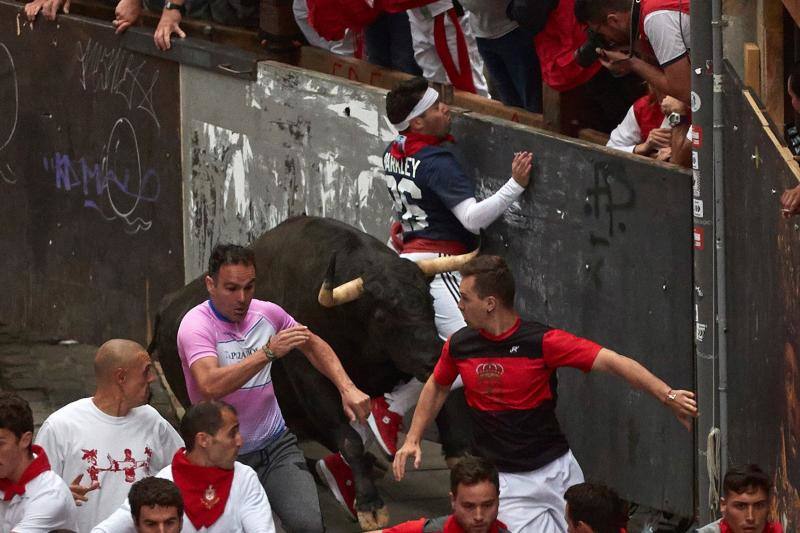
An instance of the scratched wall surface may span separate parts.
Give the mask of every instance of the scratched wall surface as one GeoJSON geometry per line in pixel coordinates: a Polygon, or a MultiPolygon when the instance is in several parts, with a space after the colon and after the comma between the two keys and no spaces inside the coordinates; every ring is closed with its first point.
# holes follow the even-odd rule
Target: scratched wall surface
{"type": "Polygon", "coordinates": [[[181,198],[178,105],[178,67],[174,64],[137,55],[118,47],[111,25],[61,15],[57,24],[38,20],[33,29],[18,18],[20,4],[0,2],[0,223],[0,271],[6,273],[5,296],[0,304],[0,322],[36,329],[51,337],[72,338],[98,343],[112,336],[146,340],[149,319],[162,295],[182,280],[181,198]]]}
{"type": "Polygon", "coordinates": [[[796,186],[797,182],[770,140],[763,134],[763,128],[743,96],[731,69],[729,69],[725,115],[729,118],[725,132],[727,270],[728,276],[728,331],[729,462],[733,464],[756,463],[774,475],[776,490],[776,513],[784,522],[784,531],[800,530],[800,366],[800,223],[797,218],[787,220],[780,217],[778,198],[784,189],[796,186]]]}
{"type": "MultiPolygon", "coordinates": [[[[691,238],[690,174],[496,119],[464,114],[454,120],[455,149],[469,173],[477,177],[479,197],[492,193],[508,178],[513,151],[528,149],[536,153],[535,184],[489,231],[486,249],[506,255],[518,279],[520,307],[526,315],[584,335],[638,359],[676,387],[692,388],[691,238]]],[[[222,239],[246,243],[293,213],[321,214],[343,220],[385,239],[391,204],[380,172],[382,151],[392,136],[383,111],[385,91],[269,63],[261,63],[258,81],[250,84],[183,67],[184,157],[192,163],[184,168],[187,278],[201,273],[212,244],[222,239]],[[229,95],[224,106],[215,97],[219,94],[229,95]]],[[[560,416],[575,451],[588,476],[611,483],[636,502],[691,515],[693,510],[693,447],[691,437],[658,402],[614,379],[561,370],[560,416]],[[653,472],[670,472],[654,479],[653,472]]]]}
{"type": "Polygon", "coordinates": [[[290,216],[302,213],[337,218],[382,238],[388,237],[389,201],[380,169],[382,150],[392,135],[383,109],[383,94],[376,90],[365,90],[362,86],[345,84],[338,78],[306,75],[299,70],[266,62],[259,65],[258,80],[252,84],[187,67],[182,67],[184,138],[184,158],[188,163],[184,171],[186,279],[191,280],[204,271],[211,248],[218,242],[248,243],[290,216]],[[224,105],[219,102],[218,94],[229,95],[224,105]]]}

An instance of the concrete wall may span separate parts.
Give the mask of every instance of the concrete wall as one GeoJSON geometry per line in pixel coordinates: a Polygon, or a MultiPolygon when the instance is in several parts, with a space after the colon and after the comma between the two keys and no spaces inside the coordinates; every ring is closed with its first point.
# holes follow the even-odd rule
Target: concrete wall
{"type": "MultiPolygon", "coordinates": [[[[692,388],[691,228],[690,175],[669,167],[497,119],[465,112],[454,119],[455,150],[477,182],[480,197],[490,194],[508,178],[513,152],[524,149],[535,152],[534,184],[489,232],[485,250],[506,255],[518,279],[520,308],[526,315],[589,337],[638,359],[676,387],[692,388]]],[[[381,156],[392,134],[383,110],[385,91],[277,64],[260,63],[257,82],[234,80],[186,66],[181,67],[184,165],[185,239],[187,280],[202,272],[212,245],[222,240],[247,243],[291,214],[304,213],[335,217],[385,239],[390,218],[390,204],[381,173],[381,156]]],[[[691,437],[658,402],[616,380],[601,376],[586,377],[567,370],[560,372],[560,415],[577,455],[589,476],[612,483],[627,497],[648,505],[692,515],[693,458],[691,437]],[[670,472],[670,476],[653,481],[652,471],[670,472]]]]}
{"type": "Polygon", "coordinates": [[[139,55],[121,48],[109,25],[88,22],[75,17],[60,17],[58,24],[38,22],[34,28],[18,18],[20,4],[0,1],[0,233],[0,270],[4,275],[4,296],[0,305],[0,322],[40,331],[53,338],[73,338],[95,344],[115,335],[145,341],[160,297],[182,280],[181,216],[177,64],[139,55]]]}

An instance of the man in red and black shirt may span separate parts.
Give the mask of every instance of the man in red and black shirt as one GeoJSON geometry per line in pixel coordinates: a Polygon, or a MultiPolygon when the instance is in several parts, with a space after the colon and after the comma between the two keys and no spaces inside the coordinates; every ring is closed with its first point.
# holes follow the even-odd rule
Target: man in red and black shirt
{"type": "Polygon", "coordinates": [[[382,533],[509,533],[507,527],[497,519],[499,495],[499,475],[495,466],[484,458],[467,455],[454,465],[450,474],[452,514],[432,519],[423,518],[402,523],[382,530],[382,533]]]}
{"type": "Polygon", "coordinates": [[[583,474],[571,451],[555,415],[556,398],[555,369],[567,366],[586,371],[598,370],[615,374],[666,404],[688,430],[697,411],[693,392],[674,390],[634,360],[566,332],[520,318],[514,307],[514,279],[504,260],[497,256],[479,256],[462,267],[461,298],[459,306],[467,325],[448,339],[433,374],[424,387],[405,442],[394,461],[395,478],[403,479],[407,459],[413,457],[416,468],[421,464],[420,440],[424,429],[440,410],[456,377],[462,377],[473,424],[473,452],[494,462],[500,473],[500,493],[499,516],[513,532],[566,532],[564,493],[568,487],[583,482],[583,474]]]}

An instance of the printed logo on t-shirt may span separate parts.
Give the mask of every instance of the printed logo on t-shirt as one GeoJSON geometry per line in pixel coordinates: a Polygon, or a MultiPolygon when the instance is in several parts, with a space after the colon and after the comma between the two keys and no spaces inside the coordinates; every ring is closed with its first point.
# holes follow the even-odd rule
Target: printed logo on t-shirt
{"type": "Polygon", "coordinates": [[[505,371],[504,367],[501,363],[495,362],[487,362],[476,365],[476,371],[478,378],[478,389],[484,394],[489,397],[496,397],[501,378],[505,371]]]}
{"type": "Polygon", "coordinates": [[[115,459],[110,453],[106,455],[105,462],[101,464],[97,449],[82,449],[83,454],[82,459],[87,465],[86,471],[91,481],[99,481],[99,476],[101,472],[122,472],[126,483],[133,483],[137,480],[136,471],[140,470],[146,477],[150,475],[150,465],[153,453],[151,449],[146,446],[143,453],[143,460],[135,458],[131,449],[124,449],[122,459],[115,459]]]}
{"type": "MultiPolygon", "coordinates": [[[[240,339],[231,337],[217,341],[217,354],[220,367],[235,364],[262,348],[276,332],[272,324],[262,316],[240,339]]],[[[240,388],[243,389],[251,389],[265,386],[271,382],[271,362],[240,388]]]]}

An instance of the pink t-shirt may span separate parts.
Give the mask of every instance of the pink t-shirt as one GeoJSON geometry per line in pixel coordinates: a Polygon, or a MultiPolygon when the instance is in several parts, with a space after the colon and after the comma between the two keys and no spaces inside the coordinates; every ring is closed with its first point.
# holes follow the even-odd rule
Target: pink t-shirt
{"type": "MultiPolygon", "coordinates": [[[[271,336],[282,330],[296,325],[295,320],[279,306],[270,302],[253,299],[246,316],[241,322],[232,322],[217,313],[209,301],[203,302],[188,312],[181,321],[177,338],[178,348],[188,392],[191,402],[195,403],[203,399],[197,384],[190,371],[190,367],[198,360],[207,357],[217,357],[220,367],[235,364],[262,347],[271,336]]],[[[243,443],[240,453],[244,454],[263,448],[266,443],[284,431],[285,423],[275,396],[271,375],[271,362],[238,390],[220,399],[236,407],[243,443]]]]}

